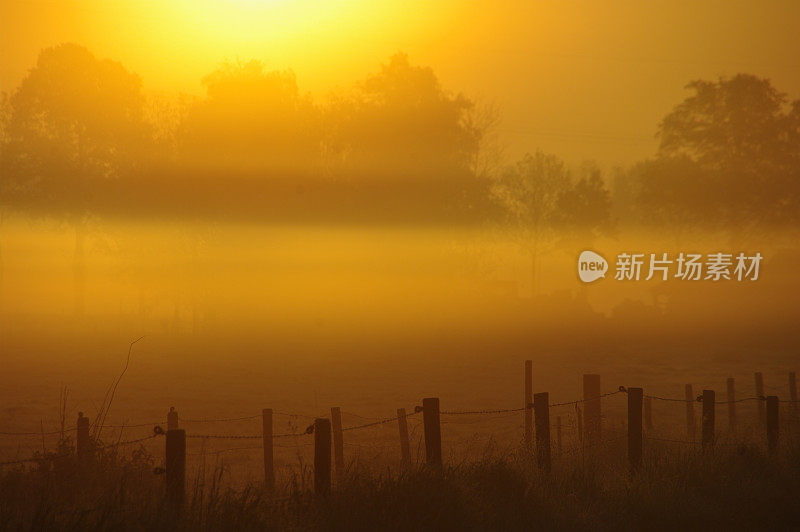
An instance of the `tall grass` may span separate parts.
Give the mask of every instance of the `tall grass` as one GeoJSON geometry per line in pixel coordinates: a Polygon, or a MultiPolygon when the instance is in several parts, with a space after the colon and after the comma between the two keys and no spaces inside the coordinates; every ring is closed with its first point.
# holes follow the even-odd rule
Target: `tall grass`
{"type": "Polygon", "coordinates": [[[221,468],[208,475],[195,474],[189,482],[186,506],[181,514],[175,516],[163,502],[163,477],[154,474],[154,460],[141,449],[125,456],[112,450],[97,452],[93,462],[80,468],[74,455],[65,455],[46,468],[18,468],[0,472],[0,528],[7,530],[506,530],[699,530],[767,530],[800,529],[800,447],[792,443],[776,458],[768,458],[760,447],[752,444],[722,445],[709,455],[695,448],[660,442],[649,444],[643,469],[633,474],[627,469],[623,441],[590,454],[568,454],[555,459],[551,474],[540,473],[531,454],[521,451],[499,455],[489,450],[479,461],[445,466],[440,472],[420,466],[403,471],[370,470],[354,463],[327,499],[311,494],[307,470],[297,472],[271,497],[257,484],[236,488],[226,482],[221,468]]]}

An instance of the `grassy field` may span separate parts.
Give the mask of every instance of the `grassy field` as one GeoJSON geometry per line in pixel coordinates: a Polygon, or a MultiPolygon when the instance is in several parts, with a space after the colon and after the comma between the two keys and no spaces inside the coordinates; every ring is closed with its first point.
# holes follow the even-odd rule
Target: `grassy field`
{"type": "MultiPolygon", "coordinates": [[[[411,342],[396,349],[408,354],[384,356],[375,345],[374,360],[364,360],[368,347],[360,348],[364,358],[329,360],[299,357],[249,356],[239,347],[213,345],[202,350],[172,351],[169,345],[149,336],[141,345],[115,395],[106,424],[101,438],[105,444],[148,436],[156,423],[164,426],[167,410],[174,405],[190,438],[187,444],[187,466],[190,471],[222,469],[224,483],[239,488],[263,479],[261,440],[203,439],[200,435],[258,435],[261,431],[261,408],[275,409],[274,433],[302,433],[315,417],[329,417],[331,405],[341,407],[345,429],[395,415],[399,406],[411,413],[424,397],[438,396],[441,400],[443,454],[448,463],[476,462],[488,444],[500,455],[513,454],[522,437],[522,412],[481,415],[451,415],[447,412],[520,408],[522,401],[523,354],[510,349],[510,354],[479,353],[481,345],[441,345],[446,356],[435,357],[437,345],[417,352],[411,342]],[[232,418],[236,421],[211,422],[207,419],[232,418]],[[191,365],[181,362],[193,357],[191,365]]],[[[551,403],[569,402],[581,397],[581,374],[600,372],[604,393],[621,386],[642,386],[647,394],[683,399],[684,383],[692,383],[696,394],[705,388],[716,389],[718,400],[725,400],[725,377],[736,377],[738,399],[755,395],[752,370],[763,370],[767,392],[788,401],[787,373],[796,368],[795,356],[790,350],[758,354],[758,362],[731,349],[705,350],[702,346],[687,350],[632,344],[623,349],[572,350],[558,347],[534,357],[534,392],[549,391],[551,403]]],[[[72,428],[79,410],[94,418],[107,389],[122,367],[113,342],[106,345],[73,348],[61,344],[62,359],[53,359],[44,367],[36,362],[47,349],[31,351],[28,362],[8,360],[0,377],[0,462],[28,458],[34,451],[55,448],[59,437],[59,394],[64,385],[69,388],[65,424],[72,428]],[[111,352],[106,361],[85,361],[85,352],[111,352]]],[[[372,473],[398,469],[400,454],[396,422],[346,432],[344,455],[372,473]]],[[[309,434],[275,441],[275,474],[286,481],[313,460],[313,438],[309,434]]],[[[685,404],[678,402],[652,401],[653,436],[685,440],[685,404]]],[[[626,398],[619,394],[603,399],[604,424],[610,437],[625,430],[626,398]]],[[[550,408],[551,423],[561,417],[564,450],[577,445],[577,412],[573,405],[550,408]]],[[[408,419],[412,454],[419,461],[424,454],[420,414],[408,419]]],[[[743,431],[756,420],[756,401],[737,404],[737,415],[743,431]]],[[[155,438],[142,444],[159,466],[163,464],[164,440],[155,438]]],[[[727,408],[721,404],[717,409],[717,429],[723,434],[727,427],[727,408]]],[[[699,430],[700,404],[695,404],[695,414],[699,430]]],[[[746,441],[762,441],[762,433],[746,441]]]]}
{"type": "Polygon", "coordinates": [[[352,463],[346,476],[336,484],[330,497],[314,496],[310,468],[301,468],[283,482],[274,496],[269,496],[257,482],[235,487],[226,484],[221,467],[202,475],[190,475],[185,511],[175,515],[164,502],[163,476],[152,473],[158,461],[142,449],[100,452],[89,467],[79,468],[68,450],[49,468],[6,468],[0,475],[0,528],[7,530],[308,530],[710,530],[788,530],[800,528],[800,447],[786,440],[777,459],[768,458],[759,444],[728,441],[706,455],[697,448],[653,442],[646,446],[645,465],[639,473],[629,474],[625,458],[625,440],[618,438],[599,448],[556,456],[551,473],[540,473],[532,456],[523,451],[498,452],[488,445],[478,460],[446,464],[441,472],[417,465],[405,471],[377,470],[352,463]]]}

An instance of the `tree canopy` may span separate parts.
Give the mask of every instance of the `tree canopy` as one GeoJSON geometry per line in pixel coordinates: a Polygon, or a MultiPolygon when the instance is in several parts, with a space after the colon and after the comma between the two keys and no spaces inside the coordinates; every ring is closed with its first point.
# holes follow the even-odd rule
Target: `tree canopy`
{"type": "Polygon", "coordinates": [[[336,124],[333,144],[347,153],[345,171],[365,175],[415,178],[421,176],[435,181],[469,174],[483,131],[473,122],[474,103],[462,95],[449,93],[442,88],[431,68],[412,66],[406,54],[396,54],[375,74],[358,84],[353,94],[338,101],[331,111],[333,120],[336,124]]]}
{"type": "MultiPolygon", "coordinates": [[[[477,169],[488,128],[472,100],[443,87],[431,68],[413,65],[405,54],[395,54],[377,72],[320,104],[301,91],[292,70],[267,70],[261,61],[226,62],[202,79],[207,93],[165,116],[153,116],[139,77],[115,61],[99,59],[80,45],[64,44],[43,50],[34,66],[13,93],[3,96],[0,123],[0,201],[17,207],[77,213],[105,208],[115,213],[131,204],[168,213],[189,204],[194,212],[234,212],[245,216],[284,215],[290,211],[317,212],[333,216],[387,217],[398,220],[482,220],[499,215],[536,241],[548,240],[554,232],[586,240],[611,231],[611,204],[603,173],[589,165],[574,176],[561,159],[538,151],[511,165],[477,169]]],[[[664,117],[658,127],[659,148],[653,157],[617,173],[614,189],[620,223],[646,223],[674,228],[723,227],[733,232],[776,224],[796,224],[800,215],[800,100],[791,101],[764,78],[741,74],[715,81],[695,81],[686,86],[691,94],[664,117]]]]}
{"type": "Polygon", "coordinates": [[[740,74],[731,78],[720,78],[717,82],[695,81],[686,86],[693,93],[666,115],[659,127],[660,146],[656,159],[641,166],[642,202],[650,208],[659,205],[660,214],[665,217],[688,217],[705,225],[721,225],[736,230],[755,225],[797,222],[800,205],[800,100],[789,103],[786,96],[775,89],[768,80],[751,75],[740,74]]]}
{"type": "Polygon", "coordinates": [[[91,189],[100,180],[118,178],[132,173],[147,157],[151,136],[150,129],[144,118],[145,101],[140,78],[115,61],[98,59],[85,48],[72,44],[64,44],[42,51],[35,66],[7,101],[2,149],[2,196],[36,208],[60,207],[80,212],[85,209],[91,189]]]}
{"type": "Polygon", "coordinates": [[[225,62],[202,80],[208,96],[192,104],[178,132],[178,142],[181,163],[190,166],[205,166],[247,168],[269,173],[305,170],[310,172],[319,161],[321,140],[319,112],[309,97],[300,93],[293,71],[265,71],[263,64],[257,60],[244,63],[225,62]]]}

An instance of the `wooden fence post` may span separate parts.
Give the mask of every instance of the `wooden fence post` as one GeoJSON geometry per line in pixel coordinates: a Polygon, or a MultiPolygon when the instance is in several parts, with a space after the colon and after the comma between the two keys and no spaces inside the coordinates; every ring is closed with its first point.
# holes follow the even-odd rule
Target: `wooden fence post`
{"type": "Polygon", "coordinates": [[[726,382],[727,390],[728,413],[729,421],[729,429],[731,433],[734,433],[736,429],[736,415],[735,392],[735,381],[733,377],[729,377],[726,382]]]}
{"type": "Polygon", "coordinates": [[[530,448],[533,438],[532,439],[533,425],[533,409],[532,405],[533,399],[532,370],[532,360],[525,360],[524,365],[524,441],[526,448],[530,448]]]}
{"type": "Polygon", "coordinates": [[[534,394],[533,400],[535,419],[536,449],[537,453],[537,461],[539,468],[546,471],[550,471],[551,465],[551,445],[550,430],[549,407],[549,394],[545,392],[534,394]]]}
{"type": "Polygon", "coordinates": [[[331,421],[325,418],[317,418],[314,422],[314,487],[316,495],[326,495],[330,493],[331,489],[331,421]]]}
{"type": "Polygon", "coordinates": [[[178,423],[178,414],[174,407],[171,406],[168,413],[167,418],[167,430],[177,430],[179,426],[178,423]]]}
{"type": "Polygon", "coordinates": [[[268,492],[272,492],[274,489],[275,476],[274,478],[274,461],[273,438],[273,409],[262,409],[262,433],[264,460],[265,485],[268,492]]]}
{"type": "Polygon", "coordinates": [[[401,460],[404,467],[410,466],[410,447],[406,413],[404,408],[399,408],[397,412],[398,425],[401,451],[401,460]]]}
{"type": "Polygon", "coordinates": [[[562,451],[562,429],[561,416],[557,416],[556,420],[557,442],[557,446],[558,454],[560,455],[562,451]]]}
{"type": "Polygon", "coordinates": [[[687,435],[688,439],[695,442],[696,436],[696,428],[694,411],[695,403],[695,398],[693,394],[692,385],[686,383],[685,388],[686,413],[687,435]]]}
{"type": "Polygon", "coordinates": [[[180,510],[183,505],[185,497],[186,445],[186,435],[185,430],[179,429],[167,430],[166,437],[166,455],[165,459],[166,495],[168,505],[174,510],[180,510]]]}
{"type": "Polygon", "coordinates": [[[584,420],[584,428],[587,444],[591,445],[599,443],[601,436],[601,388],[600,375],[594,374],[585,374],[583,377],[584,420]]]}
{"type": "Polygon", "coordinates": [[[702,445],[704,450],[709,450],[714,446],[715,430],[715,390],[703,390],[702,397],[703,410],[702,413],[702,445]]]}
{"type": "Polygon", "coordinates": [[[331,418],[333,434],[334,459],[336,476],[337,480],[341,479],[344,473],[343,439],[341,412],[340,407],[331,407],[331,418]]]}
{"type": "Polygon", "coordinates": [[[628,456],[631,468],[634,472],[642,466],[643,436],[642,416],[643,404],[643,388],[628,388],[628,456]]]}
{"type": "Polygon", "coordinates": [[[777,455],[779,435],[779,400],[777,396],[768,396],[766,399],[766,426],[768,449],[769,454],[772,456],[777,455]]]}
{"type": "MultiPolygon", "coordinates": [[[[755,372],[755,380],[756,396],[760,398],[764,396],[764,387],[763,374],[760,372],[755,372]]],[[[758,422],[762,427],[766,424],[766,419],[765,402],[760,399],[757,403],[758,422]]]]}
{"type": "Polygon", "coordinates": [[[644,427],[649,433],[652,429],[652,401],[650,397],[643,397],[644,421],[644,427]]]}
{"type": "Polygon", "coordinates": [[[798,396],[796,380],[796,372],[789,372],[789,389],[790,393],[791,409],[791,413],[794,418],[796,418],[798,413],[798,396]]]}
{"type": "Polygon", "coordinates": [[[76,454],[80,460],[84,460],[89,456],[91,443],[89,434],[90,422],[88,417],[84,417],[83,412],[79,412],[77,422],[76,445],[76,454]]]}
{"type": "Polygon", "coordinates": [[[442,463],[441,440],[440,417],[439,398],[425,398],[423,401],[423,416],[424,432],[426,452],[426,461],[429,465],[440,466],[442,463]]]}

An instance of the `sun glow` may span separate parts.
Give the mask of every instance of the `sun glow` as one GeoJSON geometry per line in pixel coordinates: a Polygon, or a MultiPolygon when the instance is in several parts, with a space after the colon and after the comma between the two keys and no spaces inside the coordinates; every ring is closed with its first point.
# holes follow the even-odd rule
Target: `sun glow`
{"type": "Polygon", "coordinates": [[[267,71],[293,69],[301,91],[322,102],[332,92],[346,90],[375,71],[397,52],[407,53],[413,64],[431,67],[444,87],[503,108],[501,137],[513,158],[537,148],[562,155],[574,165],[590,158],[611,166],[647,157],[655,148],[654,125],[683,96],[687,80],[750,72],[773,79],[794,94],[800,84],[800,73],[785,56],[786,50],[797,50],[797,1],[773,2],[768,9],[749,3],[738,4],[722,18],[712,2],[687,19],[680,5],[654,9],[650,4],[627,0],[609,3],[510,0],[482,3],[453,0],[119,0],[0,1],[0,91],[13,92],[45,48],[68,42],[85,47],[99,58],[111,58],[141,76],[145,90],[171,96],[177,93],[205,94],[201,80],[226,60],[261,61],[267,71]],[[627,105],[617,104],[621,93],[627,105]]]}
{"type": "Polygon", "coordinates": [[[262,60],[268,69],[293,69],[304,82],[306,89],[323,91],[363,76],[365,62],[377,66],[395,51],[408,49],[408,38],[417,38],[420,31],[433,27],[438,17],[429,15],[442,9],[425,7],[426,17],[414,18],[423,7],[414,3],[307,0],[237,1],[181,0],[172,2],[151,2],[118,4],[117,13],[107,13],[105,8],[97,12],[99,19],[130,20],[131,26],[120,27],[100,21],[90,29],[92,40],[114,41],[116,48],[135,54],[122,60],[138,73],[156,70],[154,79],[145,79],[147,85],[168,90],[177,87],[188,92],[199,92],[199,80],[223,60],[262,60]]]}

